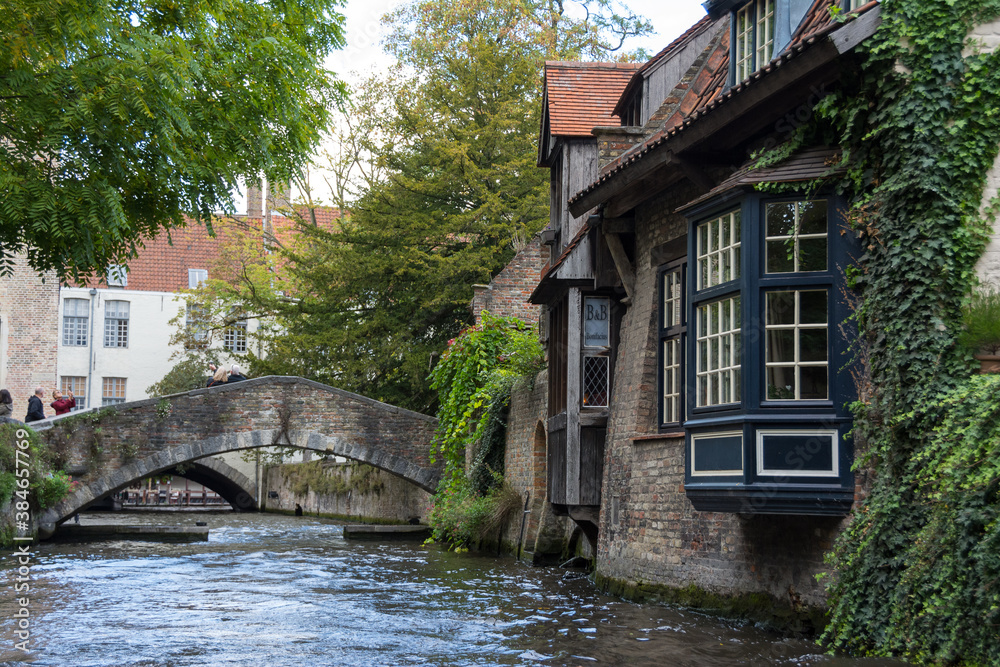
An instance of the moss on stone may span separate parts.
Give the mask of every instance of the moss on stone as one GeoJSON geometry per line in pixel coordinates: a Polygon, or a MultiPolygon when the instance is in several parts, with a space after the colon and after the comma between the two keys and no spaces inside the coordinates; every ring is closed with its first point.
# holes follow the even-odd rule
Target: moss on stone
{"type": "Polygon", "coordinates": [[[595,582],[602,591],[636,602],[648,602],[690,608],[716,616],[753,622],[778,632],[811,637],[817,635],[825,627],[828,617],[825,609],[806,606],[793,607],[786,602],[762,592],[725,595],[711,592],[694,585],[679,588],[656,584],[623,581],[595,573],[595,582]]]}

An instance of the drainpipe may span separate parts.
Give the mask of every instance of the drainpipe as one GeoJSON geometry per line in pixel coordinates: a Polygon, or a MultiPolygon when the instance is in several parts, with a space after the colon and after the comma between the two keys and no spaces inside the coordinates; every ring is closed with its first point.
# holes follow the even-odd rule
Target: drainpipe
{"type": "Polygon", "coordinates": [[[91,288],[89,292],[91,297],[90,320],[90,331],[88,339],[88,352],[89,356],[88,363],[87,386],[86,395],[86,407],[90,408],[92,404],[92,381],[94,357],[93,341],[94,337],[94,324],[97,289],[91,288]]]}

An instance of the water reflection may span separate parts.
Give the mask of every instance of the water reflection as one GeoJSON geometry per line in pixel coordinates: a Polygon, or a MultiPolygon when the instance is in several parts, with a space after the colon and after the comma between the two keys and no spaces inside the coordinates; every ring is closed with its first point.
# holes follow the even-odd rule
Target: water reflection
{"type": "MultiPolygon", "coordinates": [[[[577,572],[534,568],[513,561],[450,553],[414,544],[370,544],[343,541],[341,527],[321,519],[267,515],[164,515],[108,514],[84,516],[87,522],[191,524],[197,517],[212,528],[208,543],[180,544],[110,541],[85,544],[44,544],[37,548],[31,611],[33,665],[336,665],[340,666],[405,665],[461,666],[482,665],[677,665],[885,665],[894,663],[828,658],[807,641],[777,638],[756,628],[653,605],[635,605],[597,593],[591,581],[577,572]]],[[[4,642],[0,660],[10,660],[16,603],[11,584],[0,593],[4,642]]],[[[3,565],[10,581],[10,558],[3,565]]]]}

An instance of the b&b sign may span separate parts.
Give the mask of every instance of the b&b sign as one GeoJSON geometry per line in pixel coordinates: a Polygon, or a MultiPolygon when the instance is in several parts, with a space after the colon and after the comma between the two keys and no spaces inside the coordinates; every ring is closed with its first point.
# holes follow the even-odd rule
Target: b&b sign
{"type": "Polygon", "coordinates": [[[609,327],[610,321],[610,303],[608,298],[594,297],[584,297],[583,312],[584,347],[610,347],[609,327]]]}

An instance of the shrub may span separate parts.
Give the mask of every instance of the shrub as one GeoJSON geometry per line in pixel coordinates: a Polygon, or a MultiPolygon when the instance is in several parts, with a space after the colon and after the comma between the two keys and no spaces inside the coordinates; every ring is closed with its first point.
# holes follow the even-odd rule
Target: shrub
{"type": "Polygon", "coordinates": [[[990,354],[1000,354],[1000,289],[995,285],[982,285],[973,292],[968,303],[963,307],[963,328],[959,338],[960,342],[974,353],[983,352],[990,354]]]}

